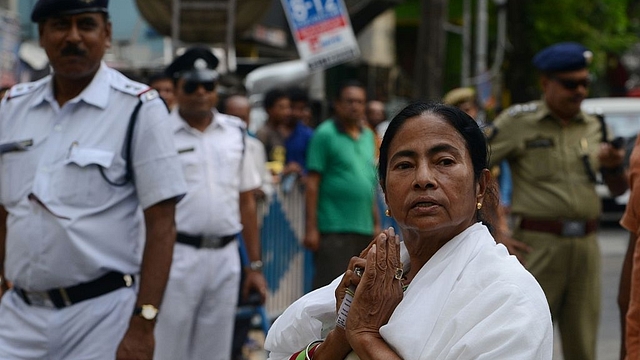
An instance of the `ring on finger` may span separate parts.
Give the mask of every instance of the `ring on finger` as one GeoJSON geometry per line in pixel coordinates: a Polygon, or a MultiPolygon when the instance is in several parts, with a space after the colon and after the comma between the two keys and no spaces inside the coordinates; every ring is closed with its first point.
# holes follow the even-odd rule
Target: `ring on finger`
{"type": "Polygon", "coordinates": [[[357,266],[354,267],[354,272],[358,277],[362,277],[364,269],[364,268],[357,266]]]}
{"type": "Polygon", "coordinates": [[[401,268],[396,268],[395,271],[394,278],[398,280],[402,280],[403,274],[403,269],[401,268]]]}

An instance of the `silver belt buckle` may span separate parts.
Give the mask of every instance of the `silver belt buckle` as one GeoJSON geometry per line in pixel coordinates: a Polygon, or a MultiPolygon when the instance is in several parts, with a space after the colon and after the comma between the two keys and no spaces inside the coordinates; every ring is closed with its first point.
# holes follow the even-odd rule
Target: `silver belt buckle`
{"type": "Polygon", "coordinates": [[[24,291],[25,295],[33,307],[34,306],[51,308],[55,308],[55,306],[51,300],[48,293],[44,291],[24,291]]]}
{"type": "Polygon", "coordinates": [[[201,248],[215,248],[213,249],[219,248],[222,244],[222,239],[219,237],[211,235],[204,235],[202,239],[201,248]]]}
{"type": "Polygon", "coordinates": [[[574,220],[563,221],[562,232],[562,236],[569,237],[580,237],[585,236],[586,232],[586,222],[582,221],[574,220]]]}

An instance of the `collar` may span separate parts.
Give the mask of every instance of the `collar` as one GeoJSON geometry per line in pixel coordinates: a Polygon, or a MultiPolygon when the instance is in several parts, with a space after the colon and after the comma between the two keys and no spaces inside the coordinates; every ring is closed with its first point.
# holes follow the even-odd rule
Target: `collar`
{"type": "MultiPolygon", "coordinates": [[[[175,106],[170,115],[173,120],[173,129],[174,133],[181,130],[185,130],[191,132],[195,131],[199,132],[189,125],[187,121],[182,118],[179,113],[179,106],[175,106]]],[[[205,131],[208,131],[215,128],[222,127],[220,113],[213,107],[211,111],[213,115],[212,121],[209,125],[205,131]]]]}
{"type": "MultiPolygon", "coordinates": [[[[547,118],[556,121],[560,122],[561,120],[551,112],[551,111],[544,100],[541,100],[539,106],[539,112],[537,115],[537,120],[540,121],[547,118]]],[[[584,112],[581,111],[570,120],[572,122],[584,122],[586,121],[584,112]]]]}
{"type": "MultiPolygon", "coordinates": [[[[346,131],[344,126],[337,118],[333,118],[330,120],[332,120],[337,130],[341,133],[346,134],[346,131]]],[[[362,124],[358,124],[358,129],[361,134],[363,132],[363,128],[362,124]]]]}
{"type": "MultiPolygon", "coordinates": [[[[102,61],[100,66],[89,85],[77,96],[69,101],[67,103],[76,103],[80,101],[83,101],[88,104],[104,109],[107,107],[109,98],[109,91],[107,91],[111,85],[111,79],[108,71],[108,67],[102,61]]],[[[31,105],[33,107],[38,105],[45,101],[52,103],[56,102],[53,91],[54,81],[52,77],[45,89],[37,96],[32,100],[31,105]]]]}

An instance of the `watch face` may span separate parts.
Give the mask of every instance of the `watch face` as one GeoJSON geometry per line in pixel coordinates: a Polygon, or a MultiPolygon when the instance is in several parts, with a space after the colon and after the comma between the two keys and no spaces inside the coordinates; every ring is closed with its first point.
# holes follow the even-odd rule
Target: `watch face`
{"type": "Polygon", "coordinates": [[[259,260],[258,260],[250,263],[250,269],[256,271],[261,271],[263,267],[263,262],[259,260]]]}
{"type": "Polygon", "coordinates": [[[157,315],[158,311],[155,307],[148,305],[143,305],[142,308],[140,315],[145,319],[150,320],[154,320],[157,315]]]}

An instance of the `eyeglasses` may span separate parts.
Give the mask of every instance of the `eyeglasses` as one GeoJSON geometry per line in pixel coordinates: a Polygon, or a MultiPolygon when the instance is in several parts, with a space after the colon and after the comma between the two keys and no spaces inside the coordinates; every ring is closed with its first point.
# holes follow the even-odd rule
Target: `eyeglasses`
{"type": "Polygon", "coordinates": [[[578,80],[566,79],[554,76],[552,76],[551,79],[557,82],[566,89],[569,90],[576,90],[579,86],[583,86],[586,90],[591,84],[591,80],[590,78],[586,78],[578,80]]]}
{"type": "Polygon", "coordinates": [[[184,83],[183,87],[183,91],[187,94],[191,94],[195,92],[198,88],[199,86],[203,86],[206,91],[209,92],[213,91],[215,88],[216,83],[212,81],[208,82],[200,82],[188,81],[184,83]]]}

